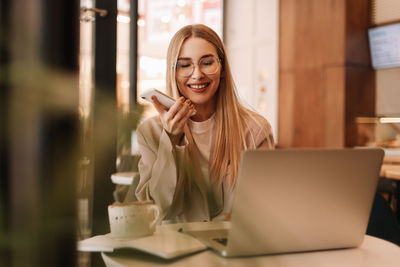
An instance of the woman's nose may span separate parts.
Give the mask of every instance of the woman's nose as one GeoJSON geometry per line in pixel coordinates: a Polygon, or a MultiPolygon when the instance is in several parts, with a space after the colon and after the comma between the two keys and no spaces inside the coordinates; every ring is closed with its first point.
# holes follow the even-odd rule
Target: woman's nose
{"type": "Polygon", "coordinates": [[[193,72],[191,76],[193,78],[200,78],[204,76],[204,73],[203,73],[198,65],[195,65],[194,68],[193,72]]]}

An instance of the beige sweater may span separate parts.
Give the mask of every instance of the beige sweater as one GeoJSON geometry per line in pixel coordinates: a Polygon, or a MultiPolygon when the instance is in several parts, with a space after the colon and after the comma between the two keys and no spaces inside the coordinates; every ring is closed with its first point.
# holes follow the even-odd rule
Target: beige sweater
{"type": "MultiPolygon", "coordinates": [[[[173,145],[168,135],[164,129],[158,116],[146,120],[137,128],[137,136],[141,158],[139,165],[140,180],[136,190],[136,197],[140,200],[153,200],[163,209],[164,222],[174,223],[181,222],[224,220],[231,211],[235,188],[231,189],[227,182],[209,184],[209,191],[212,196],[211,198],[213,203],[210,205],[210,198],[206,197],[195,183],[191,183],[190,190],[184,189],[185,188],[180,181],[187,179],[183,170],[184,159],[188,154],[188,142],[185,136],[178,145],[173,145]]],[[[273,149],[274,145],[271,129],[269,123],[265,120],[267,126],[269,130],[266,134],[253,120],[249,120],[249,129],[246,129],[246,142],[249,149],[261,148],[264,149],[273,149]]],[[[210,139],[216,134],[210,133],[210,139]]],[[[211,156],[213,152],[213,145],[211,145],[211,156]]]]}

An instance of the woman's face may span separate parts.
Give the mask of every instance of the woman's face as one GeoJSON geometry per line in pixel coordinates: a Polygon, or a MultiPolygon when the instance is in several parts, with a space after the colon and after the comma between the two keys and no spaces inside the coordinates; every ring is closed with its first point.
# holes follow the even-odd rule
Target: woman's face
{"type": "Polygon", "coordinates": [[[178,70],[179,66],[177,66],[176,79],[177,85],[179,90],[182,95],[189,99],[197,106],[203,106],[215,109],[216,96],[215,95],[218,89],[220,81],[221,71],[220,61],[214,63],[219,65],[216,72],[211,74],[206,72],[213,72],[213,70],[209,71],[209,66],[212,62],[208,60],[213,58],[218,60],[218,55],[214,46],[209,42],[201,38],[192,37],[185,40],[181,47],[178,57],[178,62],[182,62],[187,65],[179,65],[183,68],[188,67],[191,61],[194,65],[193,73],[189,76],[183,77],[178,70]]]}

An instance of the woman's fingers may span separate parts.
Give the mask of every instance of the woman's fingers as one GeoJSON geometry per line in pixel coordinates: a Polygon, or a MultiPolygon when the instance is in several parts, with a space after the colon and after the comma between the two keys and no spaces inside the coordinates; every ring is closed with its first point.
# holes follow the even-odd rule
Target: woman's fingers
{"type": "Polygon", "coordinates": [[[183,128],[186,123],[191,116],[192,116],[195,109],[193,103],[189,108],[187,112],[181,120],[177,123],[177,127],[181,128],[183,131],[183,128]]]}
{"type": "Polygon", "coordinates": [[[188,98],[180,107],[179,109],[173,118],[171,122],[174,124],[178,123],[187,113],[191,105],[191,102],[188,98]]]}
{"type": "Polygon", "coordinates": [[[187,121],[193,113],[194,106],[188,98],[186,101],[184,97],[180,97],[169,110],[159,102],[156,96],[152,96],[153,104],[156,109],[159,113],[164,129],[169,133],[175,135],[181,134],[183,132],[183,128],[187,121]]]}
{"type": "Polygon", "coordinates": [[[178,98],[176,102],[174,104],[169,110],[168,113],[167,120],[172,120],[180,109],[182,105],[185,101],[185,99],[182,95],[182,97],[178,98]]]}

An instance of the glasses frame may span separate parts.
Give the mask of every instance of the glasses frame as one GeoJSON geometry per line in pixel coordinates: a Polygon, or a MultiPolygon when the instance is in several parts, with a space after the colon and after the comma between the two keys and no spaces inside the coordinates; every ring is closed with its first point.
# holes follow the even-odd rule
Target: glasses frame
{"type": "Polygon", "coordinates": [[[179,60],[178,59],[172,67],[174,68],[174,69],[177,76],[185,78],[190,77],[193,73],[196,67],[199,68],[199,69],[203,74],[210,75],[217,73],[220,70],[221,66],[222,59],[214,55],[209,55],[212,57],[216,58],[218,63],[218,66],[215,72],[211,73],[204,73],[199,67],[199,63],[203,58],[202,58],[196,62],[198,63],[193,62],[193,60],[191,60],[193,67],[191,73],[188,75],[179,75],[177,71],[177,65],[179,60]]]}

